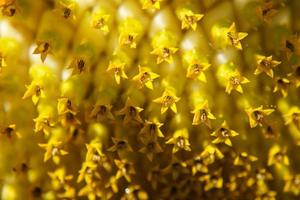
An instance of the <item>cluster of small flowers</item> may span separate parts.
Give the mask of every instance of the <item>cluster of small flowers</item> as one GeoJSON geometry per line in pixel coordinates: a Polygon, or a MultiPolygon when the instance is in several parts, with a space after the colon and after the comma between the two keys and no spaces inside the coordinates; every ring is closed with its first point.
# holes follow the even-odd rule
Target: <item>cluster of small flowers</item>
{"type": "Polygon", "coordinates": [[[217,0],[110,0],[47,0],[41,1],[19,0],[0,0],[2,34],[0,40],[0,130],[1,138],[0,195],[3,200],[26,199],[115,199],[132,200],[163,199],[249,199],[262,200],[289,199],[300,195],[300,170],[296,151],[300,143],[300,39],[297,34],[300,29],[299,13],[300,4],[299,0],[249,0],[239,1],[217,0]]]}

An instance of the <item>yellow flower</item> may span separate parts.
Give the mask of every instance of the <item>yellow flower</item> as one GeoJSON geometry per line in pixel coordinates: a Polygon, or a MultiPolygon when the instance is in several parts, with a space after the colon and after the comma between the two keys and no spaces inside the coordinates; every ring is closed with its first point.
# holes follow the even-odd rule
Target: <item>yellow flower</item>
{"type": "Polygon", "coordinates": [[[101,178],[100,173],[96,170],[98,170],[98,164],[92,161],[84,161],[81,168],[79,171],[79,175],[77,179],[77,183],[79,183],[84,180],[90,186],[95,179],[95,178],[99,179],[101,178]]]}
{"type": "Polygon", "coordinates": [[[199,180],[202,182],[204,182],[204,190],[207,191],[208,191],[214,188],[219,189],[223,187],[223,179],[221,175],[221,170],[219,170],[215,172],[214,173],[205,175],[200,177],[199,180]]]}
{"type": "Polygon", "coordinates": [[[89,143],[91,144],[86,144],[87,151],[86,155],[86,159],[84,160],[89,161],[99,161],[104,154],[102,151],[102,143],[101,143],[96,139],[93,140],[89,143]]]}
{"type": "Polygon", "coordinates": [[[107,104],[105,106],[104,104],[98,105],[98,104],[94,106],[90,114],[91,119],[92,118],[96,118],[97,121],[103,121],[108,119],[113,120],[114,120],[114,117],[112,113],[111,114],[111,110],[112,106],[107,104]]]}
{"type": "Polygon", "coordinates": [[[17,131],[16,130],[16,126],[15,124],[11,124],[9,125],[4,127],[0,127],[0,133],[10,139],[15,135],[18,137],[16,138],[21,138],[21,134],[17,131]]]}
{"type": "Polygon", "coordinates": [[[61,115],[66,113],[70,113],[69,112],[73,114],[76,114],[76,109],[72,102],[69,98],[63,97],[62,97],[58,99],[58,103],[57,106],[58,114],[61,115]]]}
{"type": "Polygon", "coordinates": [[[143,123],[143,121],[140,116],[139,114],[142,110],[143,112],[143,108],[138,107],[134,105],[130,98],[128,97],[125,104],[124,108],[122,108],[119,112],[118,110],[118,115],[125,115],[124,119],[124,123],[127,123],[131,121],[135,121],[141,123],[143,123]]]}
{"type": "Polygon", "coordinates": [[[192,125],[198,125],[202,123],[203,123],[210,128],[211,128],[211,124],[210,119],[216,119],[214,115],[211,113],[208,105],[208,101],[206,99],[201,105],[191,112],[195,114],[194,115],[192,125]]]}
{"type": "Polygon", "coordinates": [[[181,99],[176,96],[175,96],[174,92],[173,92],[169,89],[165,89],[165,90],[162,95],[162,96],[154,100],[155,103],[157,103],[161,104],[161,114],[165,113],[168,109],[169,107],[175,113],[177,113],[176,101],[177,102],[181,99]]]}
{"type": "Polygon", "coordinates": [[[280,91],[280,93],[281,93],[283,97],[285,97],[289,94],[288,93],[287,91],[291,83],[287,78],[278,78],[280,77],[276,78],[275,86],[273,90],[274,93],[278,91],[280,91]]]}
{"type": "Polygon", "coordinates": [[[237,166],[242,166],[246,168],[246,170],[250,171],[251,170],[251,166],[250,162],[253,162],[258,160],[258,158],[254,156],[250,155],[247,154],[249,153],[243,152],[239,153],[238,154],[235,158],[233,164],[237,166]]]}
{"type": "Polygon", "coordinates": [[[280,166],[284,165],[288,166],[289,164],[289,159],[287,155],[286,154],[286,148],[281,148],[279,145],[275,144],[270,148],[268,158],[268,166],[270,166],[274,165],[278,167],[282,167],[280,166]]]}
{"type": "Polygon", "coordinates": [[[203,162],[206,166],[207,165],[214,163],[214,162],[216,158],[221,159],[225,158],[224,157],[224,156],[220,150],[214,145],[213,144],[209,144],[209,146],[208,144],[202,152],[201,152],[200,156],[203,160],[203,162]]]}
{"type": "Polygon", "coordinates": [[[274,74],[272,69],[282,63],[279,61],[273,60],[273,59],[272,55],[267,57],[262,55],[256,55],[255,60],[256,58],[256,63],[257,67],[254,73],[256,75],[260,74],[260,73],[264,72],[269,76],[273,78],[274,74]]]}
{"type": "Polygon", "coordinates": [[[35,127],[34,132],[43,132],[47,137],[50,134],[51,128],[52,127],[56,124],[55,123],[52,118],[46,115],[40,115],[36,118],[32,120],[35,122],[35,127]]]}
{"type": "Polygon", "coordinates": [[[106,150],[112,152],[117,152],[120,158],[123,152],[133,152],[133,151],[132,147],[131,147],[126,139],[120,139],[112,137],[113,145],[114,146],[112,146],[106,150]]]}
{"type": "Polygon", "coordinates": [[[73,179],[73,175],[66,175],[66,171],[64,167],[59,167],[61,168],[57,168],[54,172],[48,172],[48,174],[50,177],[52,181],[52,186],[55,190],[59,190],[60,188],[65,186],[67,182],[73,179]]]}
{"type": "Polygon", "coordinates": [[[30,85],[26,86],[27,89],[22,98],[23,99],[25,99],[31,97],[32,100],[35,105],[37,104],[40,99],[40,98],[44,98],[47,96],[45,96],[43,87],[41,86],[42,85],[36,82],[34,80],[30,85]]]}
{"type": "Polygon", "coordinates": [[[234,137],[240,135],[237,132],[230,129],[227,124],[225,120],[220,127],[210,135],[216,137],[216,139],[215,139],[211,142],[216,144],[220,143],[224,143],[229,146],[233,146],[232,145],[230,138],[230,137],[234,137]]]}
{"type": "Polygon", "coordinates": [[[140,88],[143,88],[145,86],[150,89],[153,90],[153,83],[152,83],[154,79],[158,78],[160,76],[157,74],[152,72],[149,68],[145,67],[143,67],[139,66],[139,73],[131,79],[137,82],[140,88]]]}
{"type": "Polygon", "coordinates": [[[117,165],[118,170],[116,174],[116,178],[118,179],[122,177],[123,177],[130,183],[132,179],[131,178],[132,175],[136,174],[135,170],[133,166],[133,163],[126,161],[128,160],[122,159],[124,160],[114,160],[116,167],[117,165]]]}
{"type": "Polygon", "coordinates": [[[119,44],[124,46],[128,46],[131,48],[136,48],[138,40],[140,39],[142,32],[143,28],[141,22],[136,19],[132,18],[125,18],[127,19],[123,20],[119,27],[119,33],[120,31],[119,38],[119,44]]]}
{"type": "Polygon", "coordinates": [[[300,131],[300,111],[299,107],[295,107],[297,106],[290,108],[288,112],[284,116],[285,121],[285,125],[287,125],[293,123],[300,131]]]}
{"type": "Polygon", "coordinates": [[[141,0],[142,4],[142,9],[152,9],[156,10],[160,9],[160,2],[164,1],[162,0],[141,0]]]}
{"type": "Polygon", "coordinates": [[[240,75],[240,74],[236,69],[234,72],[230,73],[229,77],[228,78],[228,82],[226,87],[226,91],[229,95],[233,89],[241,93],[243,93],[243,89],[241,85],[244,84],[251,82],[246,78],[240,75]]]}
{"type": "Polygon", "coordinates": [[[139,134],[140,139],[144,142],[148,140],[155,139],[157,139],[157,137],[164,137],[163,133],[161,132],[160,128],[163,124],[157,121],[159,120],[155,119],[152,121],[145,120],[144,126],[141,130],[139,134]]]}
{"type": "Polygon", "coordinates": [[[0,74],[2,71],[3,67],[6,67],[7,65],[4,55],[0,52],[0,74]]]}
{"type": "Polygon", "coordinates": [[[111,16],[107,13],[106,13],[103,11],[99,11],[92,14],[91,26],[96,29],[100,29],[105,34],[107,34],[109,31],[109,25],[108,27],[109,20],[111,16]]]}
{"type": "Polygon", "coordinates": [[[272,17],[279,11],[275,9],[274,8],[273,3],[271,2],[266,2],[264,5],[260,6],[256,9],[256,12],[259,17],[260,18],[265,22],[269,23],[270,22],[272,17]]]}
{"type": "Polygon", "coordinates": [[[206,77],[204,73],[211,65],[211,64],[204,62],[199,63],[197,60],[193,60],[189,65],[187,69],[187,75],[185,75],[189,78],[196,78],[201,81],[206,82],[206,77]]]}
{"type": "Polygon", "coordinates": [[[172,153],[176,153],[179,150],[191,151],[189,140],[189,134],[187,129],[185,127],[184,129],[180,129],[175,131],[172,137],[167,141],[166,140],[166,144],[171,144],[175,145],[173,147],[172,153]]]}
{"type": "Polygon", "coordinates": [[[117,62],[110,62],[108,67],[107,72],[113,72],[115,79],[118,85],[119,83],[120,85],[120,80],[121,78],[128,79],[127,75],[126,75],[124,70],[125,66],[125,63],[117,62]]]}
{"type": "Polygon", "coordinates": [[[47,55],[52,53],[51,46],[51,44],[47,41],[37,41],[37,46],[34,51],[33,54],[40,54],[40,57],[42,61],[43,63],[45,59],[46,59],[47,55]]]}
{"type": "Polygon", "coordinates": [[[48,161],[52,156],[53,161],[55,164],[59,164],[60,162],[60,156],[62,156],[68,154],[68,152],[62,149],[61,148],[62,143],[61,141],[57,141],[51,140],[47,143],[43,144],[38,144],[38,145],[46,150],[45,154],[44,155],[44,162],[48,161]]]}
{"type": "Polygon", "coordinates": [[[208,173],[208,169],[207,165],[203,162],[203,158],[200,156],[195,156],[197,157],[193,158],[192,163],[192,174],[194,175],[198,173],[198,172],[203,173],[208,173]]]}
{"type": "Polygon", "coordinates": [[[85,72],[89,72],[90,68],[90,63],[88,58],[87,60],[87,58],[83,56],[84,57],[77,57],[72,60],[70,66],[69,64],[68,69],[72,69],[72,75],[74,75],[81,74],[85,72]]]}
{"type": "Polygon", "coordinates": [[[140,150],[139,148],[139,152],[146,154],[147,158],[151,161],[153,160],[154,153],[155,154],[163,152],[163,150],[159,144],[156,140],[157,139],[153,139],[151,140],[150,140],[146,142],[144,142],[144,148],[143,146],[140,150]]]}
{"type": "Polygon", "coordinates": [[[155,48],[152,52],[149,53],[156,55],[157,55],[157,64],[159,64],[163,62],[164,61],[169,62],[167,63],[171,63],[173,62],[173,58],[172,56],[176,51],[177,53],[178,48],[172,47],[157,47],[159,48],[155,48]]]}
{"type": "Polygon", "coordinates": [[[266,190],[268,191],[259,192],[258,191],[254,200],[276,200],[276,194],[277,194],[276,192],[271,190],[270,191],[266,190]]]}
{"type": "Polygon", "coordinates": [[[237,32],[236,27],[234,21],[229,28],[227,32],[227,44],[233,46],[239,50],[242,50],[241,40],[245,38],[248,34],[248,33],[241,32],[237,32]]]}
{"type": "Polygon", "coordinates": [[[191,29],[196,30],[197,26],[197,22],[201,20],[202,19],[204,15],[202,14],[195,14],[192,10],[184,8],[183,8],[178,11],[178,14],[177,14],[181,22],[181,29],[186,29],[193,28],[191,29]]]}
{"type": "Polygon", "coordinates": [[[256,108],[250,108],[246,109],[246,112],[249,118],[249,123],[251,128],[253,128],[257,126],[257,125],[261,126],[263,125],[265,116],[270,115],[273,111],[274,113],[274,109],[263,109],[263,106],[260,106],[256,108]]]}
{"type": "Polygon", "coordinates": [[[54,11],[55,12],[59,14],[65,19],[69,19],[73,22],[76,22],[77,19],[75,13],[75,5],[76,7],[75,1],[66,1],[60,0],[57,5],[57,9],[56,7],[54,11]],[[68,3],[65,3],[66,2],[68,3]]]}
{"type": "Polygon", "coordinates": [[[286,192],[291,192],[296,196],[298,196],[300,193],[300,174],[295,174],[297,175],[288,175],[285,179],[285,183],[283,191],[286,192]]]}

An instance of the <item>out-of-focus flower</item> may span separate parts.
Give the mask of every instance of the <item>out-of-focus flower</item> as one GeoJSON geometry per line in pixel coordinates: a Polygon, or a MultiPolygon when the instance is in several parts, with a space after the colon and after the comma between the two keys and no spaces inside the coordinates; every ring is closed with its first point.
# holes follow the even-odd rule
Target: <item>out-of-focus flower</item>
{"type": "Polygon", "coordinates": [[[32,120],[35,122],[35,127],[34,131],[37,132],[42,132],[46,135],[48,136],[50,133],[51,129],[55,124],[54,120],[50,117],[46,115],[40,115],[36,118],[32,120]]]}
{"type": "Polygon", "coordinates": [[[276,79],[275,86],[273,90],[274,93],[278,91],[282,94],[283,97],[286,97],[288,95],[288,91],[287,91],[291,83],[287,78],[283,78],[277,77],[276,79]]]}
{"type": "Polygon", "coordinates": [[[265,22],[269,23],[274,15],[279,11],[275,9],[272,2],[266,2],[266,3],[260,6],[256,9],[256,12],[259,18],[260,18],[265,22]]]}
{"type": "Polygon", "coordinates": [[[166,144],[174,144],[172,152],[175,153],[179,150],[191,151],[189,140],[189,134],[187,129],[185,127],[184,129],[180,129],[175,131],[172,137],[167,141],[166,140],[166,144]]]}
{"type": "Polygon", "coordinates": [[[118,115],[125,115],[124,119],[124,123],[127,123],[131,121],[135,121],[141,123],[143,123],[143,120],[141,118],[139,113],[145,109],[135,106],[131,99],[128,97],[125,104],[124,108],[122,108],[119,112],[118,110],[118,115]]]}
{"type": "Polygon", "coordinates": [[[154,153],[155,154],[163,152],[163,150],[159,144],[155,139],[147,141],[144,143],[144,147],[143,147],[138,151],[145,154],[146,154],[147,158],[151,161],[153,160],[154,153]]]}
{"type": "Polygon", "coordinates": [[[118,154],[122,153],[123,152],[131,152],[133,151],[131,146],[129,145],[128,141],[124,139],[120,139],[112,137],[114,138],[112,138],[113,144],[114,145],[109,148],[108,147],[108,151],[113,152],[118,152],[118,154]]]}
{"type": "Polygon", "coordinates": [[[40,57],[43,62],[44,62],[45,58],[46,60],[47,55],[52,53],[52,49],[51,45],[49,41],[37,41],[37,46],[34,51],[33,54],[40,54],[40,57]]]}
{"type": "Polygon", "coordinates": [[[227,124],[225,120],[217,130],[212,133],[211,132],[211,136],[217,137],[211,142],[216,144],[220,143],[224,143],[229,146],[233,146],[232,145],[230,138],[230,137],[234,137],[240,135],[237,132],[230,129],[227,124]]]}
{"type": "Polygon", "coordinates": [[[208,191],[214,188],[219,189],[221,189],[223,186],[223,180],[222,176],[220,176],[221,171],[219,170],[215,172],[214,173],[205,175],[200,177],[200,181],[205,183],[204,190],[207,191],[208,191]]]}
{"type": "Polygon", "coordinates": [[[15,124],[11,124],[7,126],[0,127],[0,131],[1,135],[3,135],[10,139],[15,136],[17,136],[17,138],[21,138],[21,134],[16,130],[16,126],[15,124]]]}
{"type": "Polygon", "coordinates": [[[175,113],[177,113],[176,101],[177,103],[180,99],[179,97],[175,96],[175,93],[170,89],[165,89],[165,90],[162,95],[162,96],[154,100],[155,103],[157,103],[161,104],[161,114],[165,113],[169,108],[175,113]]]}
{"type": "Polygon", "coordinates": [[[66,183],[73,179],[73,175],[66,175],[66,171],[64,167],[60,167],[62,168],[59,168],[52,172],[48,172],[49,177],[50,176],[53,188],[56,190],[60,189],[60,188],[65,186],[66,183]]]}
{"type": "Polygon", "coordinates": [[[273,56],[272,55],[267,57],[262,55],[256,55],[255,60],[256,58],[256,67],[257,67],[254,73],[256,75],[257,75],[263,72],[267,74],[269,76],[273,78],[274,74],[273,69],[274,68],[280,64],[282,63],[279,61],[273,60],[273,56]]]}
{"type": "Polygon", "coordinates": [[[72,75],[74,75],[81,74],[85,72],[89,72],[90,68],[90,62],[88,58],[82,57],[77,57],[73,59],[71,63],[68,67],[70,69],[72,69],[72,75]]]}
{"type": "Polygon", "coordinates": [[[300,131],[300,111],[299,107],[293,107],[291,108],[290,108],[288,112],[284,115],[285,123],[286,125],[291,124],[293,123],[300,131]]]}
{"type": "Polygon", "coordinates": [[[156,10],[160,9],[160,2],[164,1],[162,0],[141,0],[142,5],[142,9],[152,9],[156,10]]]}
{"type": "Polygon", "coordinates": [[[98,121],[104,121],[108,119],[113,120],[115,119],[112,113],[111,114],[111,110],[112,106],[108,104],[99,104],[95,105],[90,113],[89,117],[94,118],[98,121]]]}
{"type": "Polygon", "coordinates": [[[131,48],[136,48],[137,44],[137,43],[140,39],[142,35],[142,24],[137,19],[131,18],[127,18],[120,24],[119,31],[119,41],[120,45],[127,46],[128,46],[131,48]]]}
{"type": "Polygon", "coordinates": [[[198,62],[196,59],[189,64],[187,71],[187,77],[190,78],[196,78],[201,81],[206,82],[206,77],[204,73],[211,65],[209,63],[201,62],[203,63],[198,63],[198,62]]]}
{"type": "Polygon", "coordinates": [[[121,197],[121,200],[148,200],[148,193],[147,195],[146,191],[142,190],[141,186],[139,185],[131,185],[125,189],[125,195],[121,197]]]}
{"type": "Polygon", "coordinates": [[[111,17],[111,15],[107,13],[106,13],[103,11],[98,11],[94,13],[93,13],[91,21],[91,26],[96,29],[100,29],[105,34],[107,34],[109,31],[109,27],[108,23],[111,17]]]}
{"type": "Polygon", "coordinates": [[[275,144],[270,148],[268,158],[268,166],[270,166],[274,165],[278,167],[281,167],[283,165],[289,165],[289,159],[287,155],[286,154],[286,148],[281,148],[279,145],[275,144]]]}
{"type": "Polygon", "coordinates": [[[47,142],[49,143],[39,144],[38,144],[40,147],[45,149],[46,151],[44,155],[44,162],[48,161],[52,156],[52,159],[55,164],[59,164],[60,162],[60,156],[63,156],[68,154],[69,153],[61,148],[62,144],[62,141],[59,141],[51,140],[47,142]]]}
{"type": "Polygon", "coordinates": [[[291,192],[295,195],[298,196],[300,193],[300,174],[295,174],[297,175],[288,175],[285,179],[285,183],[283,191],[286,192],[291,192]]]}
{"type": "Polygon", "coordinates": [[[130,183],[132,179],[131,178],[132,175],[136,174],[135,170],[132,163],[124,159],[122,160],[114,160],[116,167],[117,165],[118,170],[116,174],[116,178],[118,179],[122,177],[123,177],[130,183]]]}
{"type": "Polygon", "coordinates": [[[160,127],[164,124],[160,123],[157,119],[152,120],[154,121],[150,121],[146,120],[144,124],[144,126],[141,130],[139,134],[141,140],[144,141],[150,140],[153,139],[157,139],[157,137],[164,137],[163,133],[161,132],[160,127]]]}
{"type": "Polygon", "coordinates": [[[246,113],[247,113],[249,120],[250,127],[253,128],[257,126],[257,125],[262,126],[264,122],[266,116],[270,115],[273,111],[274,113],[274,109],[263,109],[263,106],[260,106],[256,108],[250,108],[246,109],[246,113]]]}

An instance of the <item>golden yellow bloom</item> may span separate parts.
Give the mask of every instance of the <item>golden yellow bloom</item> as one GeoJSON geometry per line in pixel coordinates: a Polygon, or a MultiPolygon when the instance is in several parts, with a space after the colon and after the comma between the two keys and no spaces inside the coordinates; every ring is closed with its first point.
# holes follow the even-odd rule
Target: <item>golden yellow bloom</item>
{"type": "Polygon", "coordinates": [[[51,128],[52,127],[56,124],[55,123],[52,118],[46,115],[40,115],[36,118],[32,120],[35,122],[35,127],[34,131],[37,133],[38,132],[43,132],[47,137],[50,134],[51,128]]]}
{"type": "Polygon", "coordinates": [[[89,117],[94,118],[98,121],[103,121],[108,119],[113,120],[114,120],[114,117],[112,113],[111,114],[111,110],[112,106],[110,105],[99,104],[95,105],[90,113],[89,117]]]}
{"type": "Polygon", "coordinates": [[[123,177],[130,183],[132,179],[131,178],[132,175],[136,174],[135,170],[132,163],[124,159],[122,160],[114,160],[116,167],[117,165],[118,170],[116,174],[116,178],[118,179],[122,177],[123,177]]]}
{"type": "Polygon", "coordinates": [[[230,137],[234,137],[240,135],[237,132],[230,129],[227,124],[225,120],[217,130],[212,133],[211,132],[211,136],[217,137],[211,142],[216,144],[220,143],[224,143],[229,146],[233,146],[232,145],[230,138],[230,137]]]}
{"type": "Polygon", "coordinates": [[[166,144],[174,144],[172,152],[175,153],[180,150],[191,151],[189,140],[189,134],[187,129],[185,127],[184,129],[180,129],[175,131],[172,137],[167,141],[166,140],[166,144]]]}
{"type": "Polygon", "coordinates": [[[117,152],[119,156],[120,158],[122,154],[124,152],[133,152],[133,151],[132,147],[131,147],[126,139],[122,139],[114,138],[113,136],[112,140],[113,142],[113,146],[112,146],[106,150],[112,152],[117,152]]]}
{"type": "Polygon", "coordinates": [[[278,11],[279,10],[274,9],[273,3],[271,2],[267,2],[261,6],[259,6],[256,10],[257,15],[265,22],[270,23],[272,18],[278,11]]]}
{"type": "Polygon", "coordinates": [[[142,9],[152,9],[156,10],[160,9],[160,2],[164,1],[162,0],[141,0],[142,5],[142,9]]]}
{"type": "Polygon", "coordinates": [[[232,46],[238,49],[238,50],[242,50],[241,40],[242,40],[249,34],[247,33],[241,32],[237,32],[236,27],[234,21],[229,28],[227,32],[227,44],[232,46]]]}
{"type": "Polygon", "coordinates": [[[129,187],[125,189],[125,194],[126,195],[122,196],[121,200],[137,200],[135,199],[144,200],[148,200],[148,194],[143,190],[142,189],[140,185],[130,185],[129,187]]]}
{"type": "Polygon", "coordinates": [[[246,170],[250,171],[251,169],[251,165],[250,163],[258,160],[258,158],[254,156],[250,155],[247,154],[249,153],[243,152],[239,153],[238,154],[235,158],[233,164],[237,166],[242,166],[246,168],[246,170]]]}
{"type": "Polygon", "coordinates": [[[86,161],[82,163],[82,166],[80,170],[79,171],[79,175],[77,179],[77,183],[81,182],[81,181],[85,180],[85,182],[89,185],[96,179],[100,179],[101,177],[99,172],[97,171],[98,167],[97,163],[96,163],[92,161],[86,161]]]}
{"type": "Polygon", "coordinates": [[[22,137],[20,133],[16,130],[16,125],[14,124],[10,124],[10,125],[2,127],[1,125],[0,130],[1,135],[3,135],[10,139],[15,136],[16,134],[17,138],[21,138],[22,137]]]}
{"type": "Polygon", "coordinates": [[[107,34],[109,32],[109,28],[108,23],[110,19],[111,16],[109,14],[102,11],[98,11],[98,12],[93,13],[91,22],[91,26],[96,29],[100,29],[105,34],[107,34]]]}
{"type": "Polygon", "coordinates": [[[73,59],[71,63],[68,67],[68,69],[72,69],[72,75],[83,74],[81,73],[89,72],[90,68],[90,62],[88,58],[82,57],[77,57],[73,59]]]}
{"type": "Polygon", "coordinates": [[[293,106],[295,107],[290,108],[288,112],[284,115],[285,123],[286,125],[291,124],[293,123],[300,131],[300,111],[299,107],[293,106]]]}
{"type": "Polygon", "coordinates": [[[263,106],[260,106],[256,108],[250,108],[246,109],[246,112],[249,118],[249,123],[251,128],[253,128],[257,126],[257,125],[262,126],[264,122],[265,118],[265,116],[270,115],[273,111],[274,113],[274,109],[263,109],[263,106]]]}
{"type": "Polygon", "coordinates": [[[143,67],[139,66],[139,73],[131,79],[135,81],[136,81],[139,86],[139,88],[143,88],[145,86],[150,89],[153,90],[153,80],[159,77],[159,75],[153,72],[148,68],[147,67],[143,67]]]}
{"type": "Polygon", "coordinates": [[[128,46],[131,48],[136,48],[137,44],[137,43],[142,35],[141,36],[143,27],[141,23],[137,19],[131,18],[127,18],[120,24],[119,31],[119,44],[124,46],[128,46]]]}
{"type": "Polygon", "coordinates": [[[77,18],[75,14],[75,9],[76,5],[75,1],[69,1],[59,0],[57,6],[57,8],[55,8],[54,12],[58,13],[59,15],[65,19],[70,20],[72,21],[70,22],[76,22],[77,18]]]}
{"type": "Polygon", "coordinates": [[[47,41],[37,41],[37,46],[34,51],[33,54],[40,54],[40,57],[42,61],[43,63],[45,59],[46,59],[47,55],[52,53],[51,44],[47,41]]]}
{"type": "Polygon", "coordinates": [[[288,90],[291,83],[287,78],[278,78],[280,77],[276,78],[275,86],[273,90],[274,93],[278,91],[282,94],[283,97],[286,97],[288,95],[288,91],[286,90],[288,90]]]}
{"type": "Polygon", "coordinates": [[[255,199],[253,200],[276,200],[276,195],[278,194],[274,191],[270,190],[271,191],[267,191],[259,192],[257,193],[255,199]]]}
{"type": "Polygon", "coordinates": [[[104,152],[103,154],[101,147],[102,149],[102,144],[97,140],[95,139],[90,142],[90,144],[86,144],[87,151],[86,155],[86,159],[84,160],[89,161],[96,161],[100,160],[103,155],[104,157],[104,152]]]}
{"type": "Polygon", "coordinates": [[[179,9],[178,14],[177,13],[179,20],[180,18],[181,24],[181,29],[187,29],[191,28],[195,31],[196,30],[198,21],[200,21],[203,17],[205,15],[201,14],[195,14],[192,10],[184,8],[180,8],[182,9],[179,9]]]}
{"type": "Polygon", "coordinates": [[[291,192],[296,196],[298,196],[300,193],[300,174],[295,174],[297,175],[288,175],[285,179],[285,183],[283,191],[286,192],[291,192]]]}
{"type": "Polygon", "coordinates": [[[25,99],[31,97],[32,100],[35,105],[37,104],[40,99],[40,98],[44,98],[46,97],[44,91],[43,87],[40,85],[42,84],[36,83],[34,80],[30,85],[26,86],[27,89],[22,98],[23,99],[25,99]]]}
{"type": "Polygon", "coordinates": [[[110,62],[108,67],[107,72],[113,72],[115,79],[118,85],[119,83],[120,85],[120,80],[121,78],[128,79],[127,75],[126,75],[124,70],[125,66],[125,63],[117,62],[110,62]]]}
{"type": "Polygon", "coordinates": [[[139,152],[146,154],[147,158],[151,161],[153,160],[154,153],[155,154],[163,152],[163,150],[159,144],[156,140],[157,139],[151,139],[153,140],[149,140],[144,143],[144,148],[143,146],[140,150],[139,148],[139,152]]]}
{"type": "Polygon", "coordinates": [[[52,181],[52,187],[56,190],[60,189],[60,188],[65,186],[66,183],[73,179],[73,175],[66,175],[66,169],[63,167],[59,168],[56,169],[56,170],[52,172],[48,172],[48,174],[50,177],[52,181]]]}
{"type": "Polygon", "coordinates": [[[202,152],[201,152],[200,156],[203,160],[204,164],[207,165],[214,163],[214,160],[215,162],[216,158],[221,159],[225,158],[224,157],[223,153],[214,145],[213,144],[209,144],[209,146],[208,144],[202,152]]]}
{"type": "Polygon", "coordinates": [[[70,99],[65,97],[62,97],[58,99],[57,108],[59,116],[60,115],[67,113],[77,114],[76,113],[76,107],[75,107],[70,99]]]}
{"type": "Polygon", "coordinates": [[[193,60],[189,65],[187,69],[187,75],[185,75],[189,78],[197,78],[197,79],[206,83],[206,77],[204,73],[211,65],[210,64],[205,62],[200,63],[199,64],[197,60],[193,60]]]}
{"type": "Polygon", "coordinates": [[[46,150],[46,151],[44,155],[44,162],[48,161],[52,156],[52,159],[55,164],[59,164],[60,162],[60,156],[62,156],[67,154],[69,153],[61,148],[62,144],[62,142],[60,141],[51,140],[47,142],[49,143],[42,144],[38,144],[38,145],[46,150]]]}
{"type": "Polygon", "coordinates": [[[164,61],[169,62],[167,63],[171,63],[173,62],[173,58],[172,56],[176,51],[177,53],[178,48],[172,47],[160,47],[156,48],[152,51],[149,53],[156,55],[157,55],[157,64],[159,64],[163,62],[164,61]]]}
{"type": "Polygon", "coordinates": [[[3,67],[6,67],[7,65],[7,64],[4,57],[2,53],[0,51],[0,74],[2,71],[3,67]]]}
{"type": "Polygon", "coordinates": [[[215,188],[219,189],[223,187],[223,179],[221,175],[220,177],[220,172],[222,171],[218,170],[220,171],[215,172],[212,174],[208,174],[200,177],[200,181],[205,183],[204,186],[204,190],[207,191],[211,190],[211,189],[215,188]]]}
{"type": "Polygon", "coordinates": [[[206,99],[201,105],[191,112],[194,114],[192,125],[198,125],[202,123],[203,123],[210,128],[211,128],[211,124],[210,119],[216,119],[214,115],[211,113],[208,105],[208,101],[206,99]]]}
{"type": "Polygon", "coordinates": [[[233,72],[232,72],[228,78],[228,82],[226,87],[226,91],[229,95],[233,89],[234,90],[235,90],[241,93],[243,93],[243,89],[241,85],[244,84],[251,82],[246,78],[240,75],[240,73],[236,70],[233,72]]]}
{"type": "Polygon", "coordinates": [[[274,74],[273,72],[273,68],[274,68],[280,64],[282,63],[279,61],[273,60],[273,56],[272,55],[267,57],[262,55],[256,55],[255,60],[256,58],[256,67],[257,67],[254,73],[256,75],[260,74],[260,73],[264,72],[269,76],[273,78],[274,74]]]}
{"type": "Polygon", "coordinates": [[[289,159],[287,155],[286,154],[286,148],[281,148],[279,145],[275,144],[270,148],[268,158],[268,166],[270,166],[274,165],[278,167],[281,167],[283,165],[289,165],[289,159]]]}
{"type": "Polygon", "coordinates": [[[165,90],[162,95],[162,96],[154,100],[152,100],[156,103],[162,104],[161,105],[161,114],[165,113],[169,108],[175,113],[177,113],[176,101],[177,103],[180,99],[179,97],[175,96],[175,93],[169,89],[165,89],[165,90]]]}
{"type": "Polygon", "coordinates": [[[142,110],[143,112],[143,108],[138,107],[134,105],[134,104],[129,97],[128,97],[125,104],[124,108],[122,108],[119,112],[118,110],[118,115],[125,115],[124,119],[123,119],[125,124],[131,121],[135,121],[141,123],[143,123],[143,121],[140,116],[139,114],[142,110]]]}
{"type": "Polygon", "coordinates": [[[139,134],[140,139],[145,142],[145,141],[153,139],[157,139],[157,137],[164,137],[163,133],[161,132],[160,127],[164,124],[160,123],[157,119],[152,120],[154,121],[150,121],[146,120],[144,124],[144,126],[141,130],[139,134]]]}

